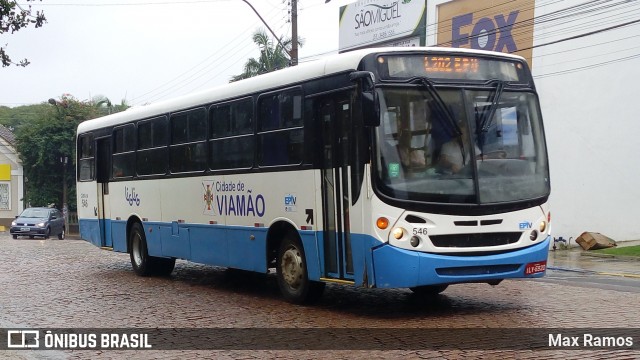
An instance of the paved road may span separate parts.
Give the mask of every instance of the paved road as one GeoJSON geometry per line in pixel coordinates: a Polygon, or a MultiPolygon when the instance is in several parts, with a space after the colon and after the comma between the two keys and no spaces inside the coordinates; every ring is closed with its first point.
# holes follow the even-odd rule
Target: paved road
{"type": "MultiPolygon", "coordinates": [[[[179,261],[171,278],[143,278],[135,276],[131,270],[128,255],[103,251],[81,240],[12,240],[6,234],[0,234],[0,327],[59,328],[304,328],[321,329],[350,328],[377,329],[394,329],[399,333],[416,328],[604,328],[608,327],[640,328],[640,293],[572,285],[568,282],[508,280],[495,287],[484,284],[454,285],[434,300],[415,298],[408,290],[355,289],[330,285],[320,303],[310,307],[290,305],[281,299],[273,275],[239,275],[217,268],[179,261]]],[[[398,357],[419,358],[560,358],[564,359],[640,357],[639,351],[493,351],[469,350],[343,351],[266,350],[176,351],[68,351],[11,351],[0,355],[11,358],[49,358],[90,359],[99,356],[107,359],[134,358],[198,359],[213,358],[327,358],[385,359],[398,357]]]]}

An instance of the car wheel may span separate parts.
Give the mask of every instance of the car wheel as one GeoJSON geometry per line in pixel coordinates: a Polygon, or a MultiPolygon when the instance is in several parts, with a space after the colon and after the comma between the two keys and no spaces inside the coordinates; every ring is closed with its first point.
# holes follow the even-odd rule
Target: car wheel
{"type": "Polygon", "coordinates": [[[29,239],[34,239],[34,236],[33,235],[29,235],[29,239]]]}
{"type": "Polygon", "coordinates": [[[14,238],[12,239],[16,239],[19,237],[16,235],[11,236],[14,238]]]}
{"type": "Polygon", "coordinates": [[[60,240],[64,240],[65,238],[65,230],[64,227],[58,235],[58,239],[60,240]]]}
{"type": "Polygon", "coordinates": [[[49,239],[50,237],[51,230],[50,227],[47,227],[47,228],[44,235],[44,239],[49,239]]]}
{"type": "Polygon", "coordinates": [[[312,281],[309,280],[307,270],[304,250],[300,241],[297,236],[291,233],[287,233],[283,239],[279,250],[276,265],[278,285],[282,294],[287,301],[298,304],[303,304],[310,303],[317,300],[322,294],[325,287],[325,283],[312,281]]]}
{"type": "Polygon", "coordinates": [[[152,275],[166,276],[170,275],[174,268],[175,264],[175,259],[169,258],[161,258],[149,256],[148,251],[145,234],[141,224],[137,223],[132,226],[130,233],[130,258],[133,269],[136,274],[140,276],[154,276],[152,275]]]}

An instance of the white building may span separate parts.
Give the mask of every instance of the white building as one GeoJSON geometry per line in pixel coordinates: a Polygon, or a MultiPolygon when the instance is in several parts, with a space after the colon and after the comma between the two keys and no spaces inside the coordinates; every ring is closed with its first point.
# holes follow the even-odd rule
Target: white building
{"type": "Polygon", "coordinates": [[[23,211],[24,184],[23,169],[15,148],[15,138],[13,133],[3,125],[0,125],[0,226],[8,227],[15,217],[23,211]]]}

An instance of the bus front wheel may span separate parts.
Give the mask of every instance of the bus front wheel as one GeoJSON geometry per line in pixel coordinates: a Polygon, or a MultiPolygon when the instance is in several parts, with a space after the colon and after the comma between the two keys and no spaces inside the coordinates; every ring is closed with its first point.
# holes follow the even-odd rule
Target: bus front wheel
{"type": "Polygon", "coordinates": [[[324,290],[325,284],[321,282],[310,281],[308,277],[306,262],[304,251],[301,243],[296,236],[289,233],[283,239],[279,249],[276,267],[278,284],[281,292],[286,300],[293,303],[300,304],[310,303],[317,300],[322,294],[324,290]]]}
{"type": "Polygon", "coordinates": [[[131,243],[130,257],[132,266],[135,273],[140,276],[151,276],[155,275],[162,276],[168,276],[173,271],[175,264],[175,259],[154,257],[148,255],[146,238],[142,227],[138,222],[132,226],[130,233],[130,245],[131,243]]]}

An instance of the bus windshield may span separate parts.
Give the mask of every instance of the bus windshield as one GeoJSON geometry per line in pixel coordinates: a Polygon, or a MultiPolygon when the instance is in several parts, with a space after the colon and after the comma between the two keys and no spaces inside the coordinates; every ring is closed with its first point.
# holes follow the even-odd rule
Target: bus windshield
{"type": "Polygon", "coordinates": [[[548,165],[541,118],[535,93],[520,90],[514,91],[500,84],[488,86],[484,89],[438,88],[436,92],[430,91],[424,87],[380,87],[381,124],[376,131],[376,182],[380,191],[390,197],[403,200],[445,203],[486,204],[535,199],[549,194],[548,165]]]}

